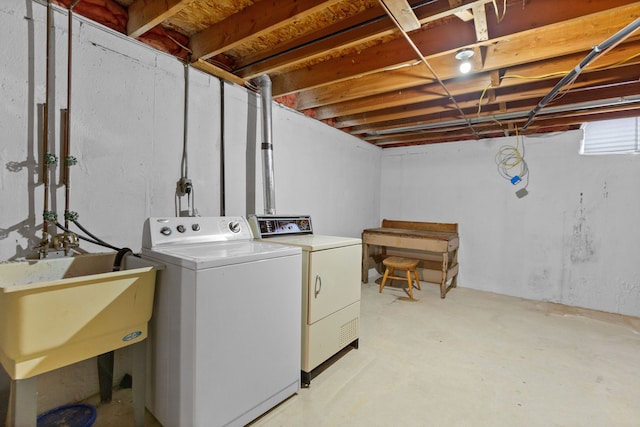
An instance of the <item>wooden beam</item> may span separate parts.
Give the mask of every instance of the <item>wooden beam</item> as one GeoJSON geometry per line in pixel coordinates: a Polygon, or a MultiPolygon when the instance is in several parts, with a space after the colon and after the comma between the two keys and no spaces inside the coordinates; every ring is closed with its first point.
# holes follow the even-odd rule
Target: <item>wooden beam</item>
{"type": "Polygon", "coordinates": [[[478,42],[485,41],[489,39],[487,21],[484,4],[478,4],[473,7],[474,26],[476,33],[476,39],[478,42]]]}
{"type": "MultiPolygon", "coordinates": [[[[441,105],[439,109],[423,109],[415,108],[412,112],[417,114],[401,116],[396,115],[395,117],[389,116],[389,120],[372,123],[368,121],[359,125],[353,125],[349,131],[353,134],[371,133],[380,130],[399,129],[416,124],[426,125],[443,121],[458,119],[458,112],[452,109],[443,109],[441,105]]],[[[604,99],[623,97],[631,93],[640,93],[640,82],[635,81],[611,87],[605,86],[592,89],[587,88],[570,92],[562,96],[558,101],[554,102],[554,106],[573,105],[583,103],[593,102],[604,99]]],[[[507,112],[527,112],[539,101],[539,97],[532,94],[528,98],[504,103],[499,102],[485,107],[481,116],[490,118],[496,114],[507,112]]],[[[470,117],[474,115],[474,106],[463,105],[470,117]]]]}
{"type": "MultiPolygon", "coordinates": [[[[296,39],[276,45],[270,50],[263,50],[253,55],[244,56],[238,60],[237,74],[248,79],[264,73],[270,74],[285,67],[290,68],[296,64],[310,62],[317,58],[330,56],[333,52],[337,52],[375,40],[385,39],[396,33],[397,29],[388,17],[378,8],[370,8],[356,15],[296,39]],[[366,21],[368,25],[360,25],[366,21]]],[[[422,25],[451,15],[451,10],[439,2],[435,2],[421,6],[416,11],[416,15],[422,25]]],[[[473,5],[478,1],[462,0],[462,4],[473,5]]],[[[491,0],[481,0],[483,4],[491,0]]]]}
{"type": "MultiPolygon", "coordinates": [[[[585,122],[630,117],[637,117],[640,113],[640,105],[630,105],[628,106],[595,108],[589,111],[575,112],[569,112],[547,116],[542,116],[531,125],[528,133],[552,132],[566,130],[579,126],[585,122]]],[[[365,140],[376,145],[387,147],[409,145],[413,143],[426,144],[472,139],[467,129],[459,126],[451,126],[449,127],[391,135],[377,136],[365,136],[365,140]]],[[[523,119],[501,121],[502,128],[495,122],[482,123],[473,126],[482,137],[492,137],[491,133],[496,133],[496,137],[505,130],[513,130],[517,123],[519,128],[523,119]]]]}
{"type": "Polygon", "coordinates": [[[244,86],[246,82],[245,80],[239,77],[208,62],[201,59],[198,59],[192,63],[193,67],[198,69],[209,74],[220,78],[239,85],[244,86]]]}
{"type": "MultiPolygon", "coordinates": [[[[407,42],[403,39],[397,39],[390,42],[368,48],[352,54],[340,57],[286,73],[281,74],[272,78],[274,96],[277,96],[324,85],[367,75],[372,73],[416,61],[416,55],[411,49],[407,49],[407,42]]],[[[475,34],[473,28],[461,22],[453,22],[449,24],[414,32],[411,37],[424,56],[428,57],[440,51],[455,51],[458,47],[475,43],[475,34]]]]}
{"type": "Polygon", "coordinates": [[[383,38],[388,38],[397,30],[388,17],[382,16],[379,8],[370,8],[360,13],[298,38],[278,44],[269,49],[264,49],[238,59],[235,73],[247,79],[263,74],[276,72],[285,67],[291,67],[299,63],[312,61],[317,58],[330,56],[337,52],[383,38]],[[371,22],[366,25],[361,25],[362,22],[371,22]]]}
{"type": "MultiPolygon", "coordinates": [[[[487,41],[484,70],[489,71],[571,54],[578,52],[586,52],[616,32],[627,23],[640,16],[640,4],[637,3],[545,26],[544,30],[537,28],[487,41]]],[[[326,99],[344,99],[345,94],[354,89],[368,76],[375,75],[371,70],[378,64],[392,66],[387,62],[398,63],[406,62],[411,55],[399,44],[405,40],[397,40],[381,46],[374,46],[375,53],[367,55],[363,52],[358,55],[342,57],[289,73],[282,74],[273,79],[273,91],[275,96],[302,90],[311,90],[315,97],[322,96],[326,99]],[[346,80],[358,76],[358,85],[346,80]],[[332,91],[333,95],[328,95],[327,91],[332,91]],[[373,58],[379,58],[376,63],[373,58]]],[[[423,46],[425,55],[440,77],[444,80],[457,76],[452,65],[449,72],[438,67],[438,56],[429,54],[444,50],[439,56],[447,55],[453,58],[454,51],[447,52],[445,42],[439,43],[443,35],[447,37],[456,32],[461,39],[462,28],[450,24],[434,28],[432,32],[422,31],[413,37],[419,47],[423,46]]],[[[306,95],[300,94],[301,101],[306,95]]]]}
{"type": "Polygon", "coordinates": [[[427,20],[420,20],[423,26],[426,22],[434,21],[454,15],[464,22],[468,22],[474,19],[473,12],[473,7],[480,6],[493,2],[493,0],[475,0],[471,1],[465,0],[449,0],[450,9],[447,11],[437,15],[434,15],[427,20]]]}
{"type": "Polygon", "coordinates": [[[398,24],[404,32],[410,32],[420,28],[421,25],[411,7],[406,0],[379,0],[381,4],[386,11],[398,24]]]}
{"type": "Polygon", "coordinates": [[[178,13],[190,3],[190,0],[135,0],[128,8],[127,34],[131,37],[137,38],[152,28],[174,15],[178,13]]]}
{"type": "Polygon", "coordinates": [[[289,0],[269,0],[254,3],[239,12],[232,15],[226,19],[192,36],[190,44],[194,58],[206,59],[233,48],[249,40],[258,37],[276,29],[290,24],[296,21],[339,2],[341,0],[300,0],[293,2],[289,0]]]}
{"type": "MultiPolygon", "coordinates": [[[[487,89],[485,100],[490,98],[492,91],[497,96],[504,93],[523,90],[541,81],[547,89],[551,89],[560,78],[561,74],[545,73],[546,70],[562,71],[562,75],[566,74],[581,58],[576,54],[558,64],[552,63],[547,64],[541,63],[509,69],[501,81],[498,71],[494,71],[473,76],[469,78],[451,80],[446,83],[453,96],[474,92],[478,94],[487,89]]],[[[423,84],[419,86],[406,88],[332,104],[316,108],[314,117],[318,119],[325,119],[342,116],[367,113],[395,107],[428,102],[436,100],[442,97],[442,91],[436,84],[423,84]]],[[[585,70],[578,81],[578,85],[591,85],[618,80],[624,81],[633,79],[638,77],[637,68],[640,64],[640,57],[623,66],[617,64],[628,57],[629,53],[640,48],[640,42],[621,51],[600,66],[605,68],[600,69],[593,66],[585,70]],[[608,64],[612,64],[613,68],[608,70],[608,64]]]]}
{"type": "MultiPolygon", "coordinates": [[[[402,93],[402,96],[411,96],[414,86],[418,91],[424,90],[425,80],[420,77],[424,74],[417,66],[382,73],[378,73],[358,79],[357,84],[346,85],[347,82],[325,87],[321,90],[306,91],[299,93],[296,106],[299,109],[318,108],[325,106],[337,116],[352,113],[351,108],[358,109],[362,112],[384,107],[389,94],[402,93]],[[389,91],[381,93],[381,87],[389,91]]],[[[527,79],[536,80],[546,76],[558,80],[584,58],[584,52],[557,58],[520,65],[501,70],[491,70],[491,87],[520,85],[527,79]]],[[[623,44],[603,58],[587,67],[583,73],[587,74],[597,69],[615,67],[625,64],[625,60],[640,52],[640,40],[623,44]]],[[[464,79],[465,85],[476,90],[489,84],[484,74],[470,76],[464,79]]],[[[436,71],[447,79],[451,78],[454,71],[447,71],[447,67],[453,67],[437,59],[430,62],[436,71]]],[[[460,85],[456,80],[446,81],[447,85],[460,85]]],[[[630,63],[640,63],[640,58],[635,58],[630,63]]]]}

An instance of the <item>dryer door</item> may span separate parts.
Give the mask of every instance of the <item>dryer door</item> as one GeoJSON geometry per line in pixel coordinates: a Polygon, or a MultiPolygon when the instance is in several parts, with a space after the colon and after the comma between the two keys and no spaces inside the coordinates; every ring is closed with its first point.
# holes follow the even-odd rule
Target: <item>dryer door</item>
{"type": "Polygon", "coordinates": [[[307,323],[311,324],[355,302],[360,300],[361,290],[360,264],[361,256],[361,245],[354,245],[311,252],[308,283],[308,306],[307,323]]]}

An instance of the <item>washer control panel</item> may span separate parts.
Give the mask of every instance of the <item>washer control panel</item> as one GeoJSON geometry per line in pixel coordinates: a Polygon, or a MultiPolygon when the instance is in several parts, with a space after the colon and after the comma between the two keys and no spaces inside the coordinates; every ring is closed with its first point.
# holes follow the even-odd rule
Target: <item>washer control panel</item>
{"type": "Polygon", "coordinates": [[[144,226],[142,247],[150,249],[159,246],[181,244],[235,240],[249,240],[253,238],[248,222],[244,217],[151,217],[146,220],[144,226]]]}

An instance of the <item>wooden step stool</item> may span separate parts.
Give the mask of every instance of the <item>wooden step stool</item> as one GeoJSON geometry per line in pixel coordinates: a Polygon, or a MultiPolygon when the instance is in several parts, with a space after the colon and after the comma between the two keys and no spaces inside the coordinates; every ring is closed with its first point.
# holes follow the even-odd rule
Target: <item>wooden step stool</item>
{"type": "Polygon", "coordinates": [[[415,280],[418,290],[421,290],[417,269],[417,265],[419,264],[419,260],[415,259],[394,256],[383,259],[383,264],[386,268],[380,287],[379,292],[381,293],[386,283],[386,279],[406,280],[408,283],[408,292],[411,299],[413,299],[413,280],[415,280]],[[395,276],[394,274],[396,269],[402,270],[406,271],[406,277],[395,276]],[[412,271],[414,275],[412,278],[412,271]]]}

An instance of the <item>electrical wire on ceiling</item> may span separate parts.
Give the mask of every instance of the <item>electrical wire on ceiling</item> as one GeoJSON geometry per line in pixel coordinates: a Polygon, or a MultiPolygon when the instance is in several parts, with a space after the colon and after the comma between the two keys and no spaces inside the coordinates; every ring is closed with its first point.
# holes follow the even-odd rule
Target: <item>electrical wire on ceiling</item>
{"type": "MultiPolygon", "coordinates": [[[[566,76],[571,71],[565,70],[556,72],[531,76],[513,74],[501,76],[498,80],[511,79],[538,80],[556,77],[566,76]]],[[[637,53],[614,63],[595,67],[588,67],[591,72],[608,69],[614,67],[620,66],[637,58],[640,57],[640,53],[637,53]]],[[[478,104],[477,116],[480,116],[482,107],[482,103],[487,91],[492,87],[493,83],[491,81],[483,90],[479,99],[478,104]]],[[[563,88],[562,93],[565,93],[570,90],[572,84],[575,83],[575,78],[572,82],[566,84],[568,85],[563,88]]],[[[555,100],[559,99],[558,97],[553,99],[555,100]]]]}
{"type": "Polygon", "coordinates": [[[187,57],[188,61],[190,61],[190,56],[193,52],[190,48],[184,45],[177,40],[173,37],[171,35],[167,34],[166,37],[170,39],[172,41],[178,46],[187,52],[189,56],[187,57]]]}
{"type": "MultiPolygon", "coordinates": [[[[473,126],[471,122],[439,76],[431,66],[419,49],[407,33],[398,20],[384,2],[383,0],[379,0],[381,5],[398,29],[402,35],[417,55],[419,60],[423,63],[438,83],[443,89],[449,99],[454,105],[460,114],[461,118],[466,122],[467,126],[472,132],[476,139],[480,139],[480,135],[473,126]]],[[[403,12],[414,14],[410,7],[407,11],[403,10],[403,12]]]]}
{"type": "Polygon", "coordinates": [[[507,6],[507,0],[503,0],[503,11],[501,15],[499,12],[498,7],[496,1],[497,0],[493,0],[492,3],[493,4],[496,17],[497,23],[501,23],[505,16],[506,16],[507,6]]]}

